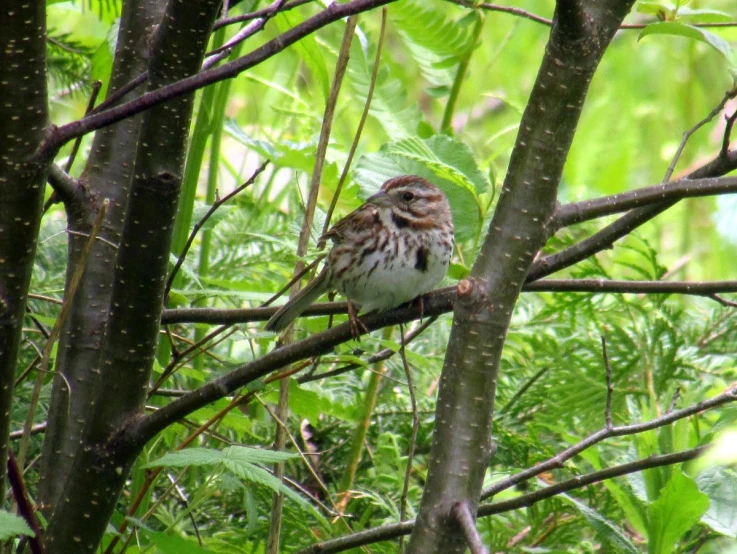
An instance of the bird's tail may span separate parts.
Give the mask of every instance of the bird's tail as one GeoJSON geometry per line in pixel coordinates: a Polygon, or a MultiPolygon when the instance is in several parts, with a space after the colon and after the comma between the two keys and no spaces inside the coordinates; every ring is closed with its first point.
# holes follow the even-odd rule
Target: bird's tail
{"type": "Polygon", "coordinates": [[[268,321],[265,326],[265,330],[273,332],[279,332],[284,329],[294,320],[321,295],[326,292],[328,288],[327,277],[327,269],[324,269],[316,278],[303,288],[275,313],[268,321]]]}

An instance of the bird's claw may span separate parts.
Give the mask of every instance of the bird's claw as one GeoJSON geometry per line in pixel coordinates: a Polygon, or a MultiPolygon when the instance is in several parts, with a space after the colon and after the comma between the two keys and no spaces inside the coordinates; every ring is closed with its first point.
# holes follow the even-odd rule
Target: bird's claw
{"type": "Polygon", "coordinates": [[[351,301],[347,301],[348,309],[349,322],[351,334],[354,340],[359,340],[361,335],[370,331],[368,329],[359,318],[355,307],[351,301]]]}

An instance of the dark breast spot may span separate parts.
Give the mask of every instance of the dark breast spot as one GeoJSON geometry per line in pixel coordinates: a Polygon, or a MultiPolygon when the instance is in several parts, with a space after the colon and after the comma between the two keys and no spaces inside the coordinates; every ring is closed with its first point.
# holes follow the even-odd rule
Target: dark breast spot
{"type": "Polygon", "coordinates": [[[422,272],[426,272],[428,268],[428,249],[422,245],[417,248],[416,252],[416,256],[415,269],[416,269],[422,272]]]}
{"type": "Polygon", "coordinates": [[[410,220],[394,212],[392,212],[392,221],[396,226],[398,228],[404,228],[410,225],[410,220]]]}

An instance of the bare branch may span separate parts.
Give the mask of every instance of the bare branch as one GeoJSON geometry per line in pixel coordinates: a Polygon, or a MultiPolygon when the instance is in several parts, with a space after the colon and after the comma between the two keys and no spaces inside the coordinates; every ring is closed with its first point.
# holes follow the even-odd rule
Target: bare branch
{"type": "MultiPolygon", "coordinates": [[[[703,453],[706,447],[700,447],[672,454],[654,456],[577,477],[516,498],[508,501],[480,505],[476,517],[484,517],[529,506],[546,498],[598,482],[652,468],[681,463],[695,459],[703,453]]],[[[296,554],[332,554],[378,542],[394,539],[411,533],[415,520],[405,522],[388,524],[370,530],[316,544],[300,551],[296,554]]]]}
{"type": "Polygon", "coordinates": [[[678,181],[664,183],[623,193],[565,205],[558,208],[551,223],[551,228],[556,230],[574,224],[605,216],[630,210],[638,207],[661,203],[665,201],[677,201],[685,198],[737,193],[737,177],[726,178],[682,179],[678,181]]]}
{"type": "MultiPolygon", "coordinates": [[[[59,199],[63,201],[72,200],[78,198],[81,191],[81,187],[77,179],[72,177],[56,164],[52,163],[49,167],[48,181],[57,197],[59,199]]],[[[47,209],[50,205],[54,203],[51,198],[47,202],[44,208],[47,209]]]]}
{"type": "Polygon", "coordinates": [[[506,501],[496,503],[479,505],[477,516],[482,517],[530,506],[537,502],[564,492],[577,489],[594,483],[660,466],[671,465],[695,459],[705,452],[706,446],[701,446],[693,449],[671,454],[652,456],[632,462],[609,468],[573,478],[522,496],[506,501]]]}
{"type": "Polygon", "coordinates": [[[482,541],[475,524],[475,519],[468,502],[457,502],[451,509],[451,513],[458,523],[461,528],[466,539],[467,544],[472,554],[488,554],[488,550],[482,541]]]}
{"type": "MultiPolygon", "coordinates": [[[[248,21],[264,17],[270,17],[275,11],[271,5],[269,7],[245,14],[229,17],[225,17],[220,19],[215,22],[213,30],[219,29],[225,26],[245,21],[248,21]]],[[[314,0],[294,0],[291,2],[287,2],[280,6],[277,12],[282,12],[290,10],[302,5],[312,2],[314,0]]]]}
{"type": "MultiPolygon", "coordinates": [[[[475,9],[479,8],[488,11],[503,13],[531,20],[549,27],[553,24],[552,20],[522,9],[508,6],[503,6],[485,2],[476,4],[468,0],[449,0],[453,3],[475,9]]],[[[688,23],[692,26],[705,28],[714,27],[728,28],[737,26],[737,21],[730,21],[728,22],[716,22],[688,23]]],[[[636,30],[643,29],[653,22],[645,23],[623,24],[618,29],[627,30],[636,30]]]]}
{"type": "MultiPolygon", "coordinates": [[[[722,293],[737,293],[737,281],[715,281],[711,282],[618,280],[598,279],[541,279],[523,285],[522,292],[546,292],[616,293],[625,294],[678,294],[709,297],[729,307],[731,301],[715,296],[722,293]]],[[[229,309],[202,308],[168,309],[162,313],[162,324],[185,323],[207,323],[217,325],[267,321],[278,310],[277,306],[257,308],[229,309]]],[[[425,302],[431,301],[434,310],[432,314],[425,310],[424,315],[438,315],[449,312],[453,309],[456,295],[456,287],[446,287],[424,295],[425,302]]],[[[302,317],[347,314],[347,302],[331,302],[314,304],[304,311],[302,317]]],[[[400,321],[404,323],[421,318],[423,314],[416,302],[393,309],[385,314],[403,313],[403,317],[400,321]]]]}
{"type": "Polygon", "coordinates": [[[604,428],[595,432],[576,444],[566,449],[555,456],[547,460],[496,483],[483,491],[481,496],[482,500],[489,498],[509,488],[530,478],[550,470],[562,467],[563,463],[584,450],[608,438],[635,434],[661,427],[673,422],[737,400],[737,385],[733,385],[721,394],[683,409],[671,412],[647,422],[610,428],[604,428]]]}
{"type": "Polygon", "coordinates": [[[28,546],[33,554],[44,554],[45,551],[41,542],[42,532],[33,506],[30,501],[21,469],[15,458],[12,449],[8,449],[8,457],[7,464],[8,478],[13,493],[13,497],[18,507],[18,511],[35,535],[28,538],[28,546]]]}

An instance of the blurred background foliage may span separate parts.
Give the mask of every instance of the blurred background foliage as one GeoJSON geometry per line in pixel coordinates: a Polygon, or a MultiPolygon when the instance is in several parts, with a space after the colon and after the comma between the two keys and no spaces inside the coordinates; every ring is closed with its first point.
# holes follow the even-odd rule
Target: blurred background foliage
{"type": "MultiPolygon", "coordinates": [[[[432,177],[450,195],[460,245],[449,285],[471,266],[502,182],[520,119],[546,44],[548,27],[527,19],[500,12],[473,11],[448,2],[402,0],[389,6],[386,37],[371,109],[336,215],[345,215],[391,174],[414,171],[432,177]],[[458,67],[467,63],[465,77],[457,83],[458,67]]],[[[497,451],[486,478],[489,483],[548,458],[603,426],[606,389],[600,337],[606,337],[615,386],[613,413],[615,425],[645,421],[666,412],[677,390],[679,408],[713,396],[735,379],[734,345],[737,340],[734,310],[707,299],[659,295],[523,294],[517,309],[502,361],[494,429],[497,451]]],[[[255,184],[218,211],[195,241],[169,299],[169,307],[242,307],[259,305],[292,278],[297,238],[324,110],[345,25],[331,25],[233,80],[199,91],[172,261],[176,259],[192,227],[215,199],[246,180],[266,158],[273,162],[255,184]]],[[[289,428],[295,441],[288,451],[315,449],[314,468],[329,490],[322,491],[299,455],[288,460],[291,493],[285,507],[283,550],[291,553],[316,541],[398,520],[412,421],[407,381],[399,355],[378,366],[367,366],[366,357],[383,348],[398,349],[398,328],[344,345],[306,369],[311,375],[355,363],[352,371],[291,386],[289,428]],[[346,481],[351,491],[342,519],[331,515],[346,481]],[[357,456],[351,444],[363,422],[370,422],[357,456]],[[356,463],[355,479],[345,478],[356,463]]],[[[660,183],[683,134],[714,107],[733,83],[729,60],[708,44],[676,36],[652,35],[638,40],[640,30],[620,30],[594,78],[560,188],[560,202],[578,201],[660,183]]],[[[263,553],[274,484],[263,475],[264,461],[244,450],[233,460],[212,455],[230,446],[270,447],[276,425],[270,414],[279,386],[261,382],[249,399],[198,439],[198,448],[161,461],[166,469],[150,489],[145,486],[152,462],[173,451],[190,432],[228,405],[224,399],[163,432],[138,461],[110,528],[109,540],[125,518],[130,501],[143,489],[145,500],[133,517],[128,552],[263,553]]],[[[590,487],[516,511],[480,520],[479,525],[492,552],[737,552],[737,488],[730,460],[725,464],[656,469],[590,487]],[[672,516],[687,501],[698,507],[679,519],[672,516]]],[[[737,205],[730,196],[684,200],[610,249],[564,273],[570,276],[622,279],[735,279],[737,205]]],[[[48,1],[50,105],[54,124],[83,117],[92,81],[109,78],[121,5],[119,0],[48,1]]],[[[370,81],[381,21],[380,10],[360,16],[327,152],[313,239],[317,239],[356,132],[370,81]]],[[[549,483],[635,459],[697,446],[734,429],[735,407],[727,407],[650,432],[601,442],[545,477],[549,483]]],[[[261,323],[243,323],[210,341],[206,353],[183,360],[150,401],[151,409],[273,348],[274,337],[261,331],[261,323]]],[[[420,419],[408,504],[410,518],[420,497],[432,430],[435,392],[451,321],[447,314],[411,343],[408,353],[420,419]]],[[[34,282],[32,308],[41,323],[51,326],[59,308],[47,299],[61,298],[66,260],[65,215],[57,204],[45,216],[34,282]]],[[[721,145],[724,122],[721,116],[692,136],[675,170],[678,176],[714,157],[721,145]]],[[[309,3],[278,16],[231,55],[248,52],[321,9],[309,3]]],[[[605,225],[605,219],[562,231],[547,248],[557,250],[605,225]]],[[[213,330],[209,325],[177,325],[170,328],[180,350],[213,330]]],[[[735,22],[737,11],[732,0],[694,0],[684,9],[718,11],[735,22]]],[[[21,428],[32,384],[27,378],[18,384],[15,428],[21,428]]],[[[552,18],[553,0],[523,0],[513,6],[552,18]]],[[[298,336],[324,330],[328,318],[311,318],[298,323],[298,336]]],[[[173,362],[167,337],[163,334],[155,379],[173,362]]],[[[79,176],[92,138],[87,136],[70,173],[79,176]]],[[[232,15],[266,7],[256,0],[246,0],[233,6],[232,15]]],[[[656,21],[647,2],[627,23],[656,21]]],[[[213,47],[226,41],[243,23],[214,32],[213,47]]],[[[541,479],[501,494],[505,499],[546,484],[541,479]]],[[[708,29],[728,43],[737,40],[737,28],[708,29]]],[[[396,552],[396,543],[371,545],[370,552],[396,552]]],[[[29,323],[28,340],[42,346],[43,337],[29,323]]],[[[31,449],[37,453],[42,439],[35,435],[31,449]]],[[[32,492],[35,478],[32,467],[27,476],[32,492]]],[[[65,164],[68,148],[56,162],[65,164]]]]}

